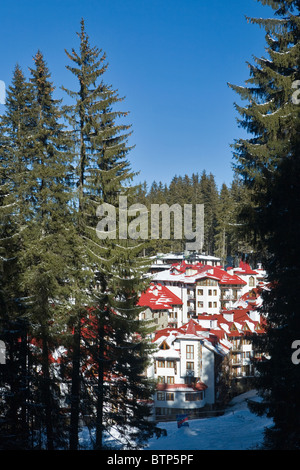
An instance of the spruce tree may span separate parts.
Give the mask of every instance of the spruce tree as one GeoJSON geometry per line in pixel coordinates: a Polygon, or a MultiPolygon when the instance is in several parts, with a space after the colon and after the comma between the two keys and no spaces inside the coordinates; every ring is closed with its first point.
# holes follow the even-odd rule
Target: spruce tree
{"type": "MultiPolygon", "coordinates": [[[[135,446],[153,432],[153,425],[148,421],[149,407],[145,402],[151,397],[152,389],[143,375],[147,360],[148,346],[144,339],[143,328],[138,319],[139,309],[137,305],[139,293],[146,288],[145,273],[148,265],[140,253],[144,245],[137,240],[127,239],[118,226],[112,238],[109,233],[100,236],[96,229],[99,222],[98,211],[105,204],[116,210],[117,219],[120,212],[119,196],[126,196],[130,205],[134,200],[135,190],[129,186],[133,176],[127,157],[130,148],[127,143],[130,133],[130,126],[121,122],[128,113],[114,110],[115,105],[123,101],[116,92],[101,79],[107,67],[105,54],[96,47],[91,47],[83,19],[79,35],[80,49],[78,53],[73,49],[71,53],[66,52],[73,65],[67,67],[78,79],[78,91],[71,91],[64,88],[75,103],[67,107],[66,111],[72,125],[77,157],[78,196],[78,220],[77,233],[84,243],[86,258],[86,268],[94,272],[90,301],[92,323],[88,322],[86,328],[96,332],[89,337],[85,336],[84,341],[93,366],[85,383],[91,392],[89,397],[94,402],[96,435],[95,448],[100,449],[104,447],[105,433],[109,434],[115,426],[126,447],[135,446]]],[[[80,389],[77,385],[77,395],[75,399],[80,400],[80,389]]],[[[77,446],[74,439],[73,446],[77,446]]]]}
{"type": "Polygon", "coordinates": [[[220,257],[224,265],[226,264],[228,256],[231,256],[230,247],[231,224],[233,221],[232,217],[233,213],[232,207],[233,203],[230,191],[224,182],[221,189],[218,203],[216,213],[216,219],[217,223],[216,230],[215,243],[216,247],[215,254],[220,257]]]}
{"type": "Polygon", "coordinates": [[[216,226],[217,224],[216,219],[216,215],[218,200],[219,197],[217,187],[214,176],[211,173],[207,175],[206,171],[203,171],[201,175],[200,181],[200,185],[201,203],[204,204],[204,251],[208,254],[214,255],[215,249],[215,242],[216,226]]]}
{"type": "Polygon", "coordinates": [[[32,365],[35,375],[31,387],[32,397],[35,401],[37,416],[46,435],[46,447],[49,451],[64,445],[62,431],[60,391],[59,369],[49,360],[59,345],[57,339],[66,314],[69,307],[71,292],[69,283],[70,275],[68,268],[71,256],[69,239],[72,238],[72,226],[69,207],[70,195],[68,176],[71,155],[69,140],[60,121],[61,113],[60,102],[53,97],[54,89],[49,71],[42,54],[39,50],[34,57],[34,67],[30,69],[33,98],[30,115],[33,124],[27,135],[27,141],[29,145],[26,184],[24,191],[26,202],[22,207],[26,225],[22,233],[21,275],[21,285],[26,297],[27,318],[30,325],[30,334],[33,341],[33,354],[32,365]]]}
{"type": "Polygon", "coordinates": [[[22,233],[24,226],[24,189],[26,178],[27,154],[28,149],[27,138],[27,132],[31,128],[30,109],[32,102],[32,93],[21,69],[17,64],[14,70],[12,82],[8,89],[5,112],[1,118],[0,129],[0,156],[1,160],[0,173],[0,305],[0,336],[7,348],[6,366],[2,371],[2,399],[3,409],[1,415],[5,417],[2,423],[6,432],[0,432],[2,448],[27,448],[28,428],[27,416],[28,382],[28,351],[27,342],[28,326],[25,315],[24,305],[22,301],[23,295],[20,284],[22,233]],[[8,440],[6,434],[10,436],[8,440]]]}
{"type": "Polygon", "coordinates": [[[299,449],[300,435],[300,388],[300,366],[292,361],[292,346],[299,337],[300,332],[299,315],[296,296],[300,283],[300,254],[297,239],[299,228],[299,106],[297,87],[299,80],[299,2],[292,0],[263,0],[263,4],[271,6],[275,13],[274,18],[262,19],[251,19],[252,23],[265,27],[268,58],[255,59],[255,65],[249,65],[251,74],[246,87],[232,86],[242,98],[248,100],[248,107],[236,106],[242,117],[240,123],[252,136],[246,139],[238,139],[235,145],[236,171],[242,177],[251,197],[244,215],[244,221],[253,235],[253,241],[255,248],[261,256],[270,282],[270,290],[265,292],[263,308],[267,321],[267,334],[259,343],[264,359],[258,364],[259,374],[257,381],[257,386],[263,398],[262,404],[256,406],[255,410],[260,413],[266,412],[273,419],[274,425],[266,433],[264,446],[271,449],[299,449]]]}

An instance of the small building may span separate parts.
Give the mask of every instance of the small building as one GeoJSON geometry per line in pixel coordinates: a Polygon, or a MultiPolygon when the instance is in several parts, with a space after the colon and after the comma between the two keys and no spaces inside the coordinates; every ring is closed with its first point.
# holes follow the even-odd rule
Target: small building
{"type": "Polygon", "coordinates": [[[175,295],[171,290],[159,283],[155,284],[152,283],[147,290],[148,291],[142,293],[139,300],[138,305],[142,307],[146,307],[144,311],[140,313],[140,319],[149,322],[149,328],[155,328],[155,330],[160,330],[169,326],[176,328],[178,325],[178,320],[182,315],[182,300],[175,295]]]}
{"type": "Polygon", "coordinates": [[[167,328],[157,332],[153,341],[157,347],[157,351],[153,354],[152,363],[148,370],[147,375],[157,381],[157,387],[154,399],[155,416],[157,420],[174,418],[178,414],[189,412],[189,415],[194,417],[199,416],[199,412],[213,408],[216,402],[216,390],[215,386],[217,365],[230,351],[232,345],[226,340],[220,338],[205,328],[201,327],[195,320],[191,319],[188,323],[179,328],[167,328]]]}

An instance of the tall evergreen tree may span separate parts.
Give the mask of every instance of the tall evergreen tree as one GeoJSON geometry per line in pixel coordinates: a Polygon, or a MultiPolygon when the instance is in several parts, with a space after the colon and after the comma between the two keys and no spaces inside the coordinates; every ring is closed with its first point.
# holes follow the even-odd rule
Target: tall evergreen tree
{"type": "MultiPolygon", "coordinates": [[[[126,117],[127,112],[115,111],[114,106],[122,100],[114,90],[103,82],[102,77],[107,67],[105,54],[96,47],[91,47],[83,20],[81,20],[80,49],[78,53],[74,50],[67,54],[73,65],[67,67],[78,79],[78,91],[67,91],[75,103],[66,109],[73,128],[77,154],[78,190],[78,235],[84,240],[87,266],[95,275],[91,291],[91,303],[97,335],[87,344],[94,367],[94,386],[89,388],[95,392],[91,394],[95,406],[96,448],[101,449],[104,445],[104,434],[109,432],[115,426],[122,437],[133,435],[131,445],[142,440],[153,431],[153,425],[148,421],[149,410],[145,402],[151,397],[152,389],[148,384],[142,373],[147,362],[147,344],[143,338],[143,329],[138,319],[139,310],[137,307],[138,295],[146,286],[144,275],[147,268],[146,260],[140,254],[144,244],[126,238],[119,227],[109,235],[110,225],[104,229],[107,233],[99,237],[96,230],[99,220],[96,216],[97,209],[108,205],[116,211],[116,217],[120,214],[119,196],[128,196],[128,204],[132,204],[135,193],[129,186],[133,176],[127,157],[130,149],[127,144],[131,127],[119,121],[126,117]]],[[[81,390],[77,388],[77,401],[81,390]]]]}
{"type": "Polygon", "coordinates": [[[252,223],[244,221],[250,215],[249,209],[251,189],[245,184],[241,176],[236,171],[231,185],[230,190],[232,201],[231,212],[232,210],[232,218],[229,223],[231,228],[231,262],[234,266],[239,264],[242,254],[247,254],[251,253],[251,262],[255,265],[259,262],[261,262],[261,256],[254,251],[253,241],[254,239],[254,232],[252,223]]]}
{"type": "Polygon", "coordinates": [[[26,179],[27,157],[28,148],[27,139],[28,132],[31,127],[30,109],[32,104],[32,95],[30,86],[26,81],[22,71],[17,64],[14,71],[11,85],[8,89],[5,114],[1,117],[0,132],[0,156],[1,160],[0,173],[0,264],[0,335],[6,345],[7,353],[7,365],[2,374],[2,381],[4,394],[2,402],[5,408],[1,416],[7,416],[3,424],[9,435],[12,442],[8,442],[0,430],[1,442],[5,448],[14,447],[27,447],[28,428],[26,419],[27,413],[28,386],[27,353],[27,339],[28,327],[22,300],[23,295],[20,284],[22,233],[25,221],[23,212],[24,202],[24,190],[26,179]]]}
{"type": "Polygon", "coordinates": [[[202,199],[201,203],[204,204],[204,211],[205,215],[204,220],[204,250],[208,254],[214,254],[215,248],[216,221],[216,213],[218,201],[218,191],[214,176],[210,173],[208,176],[204,170],[201,175],[200,182],[200,194],[202,194],[202,199]]]}
{"type": "Polygon", "coordinates": [[[235,145],[236,170],[242,177],[252,197],[244,214],[249,229],[252,233],[256,250],[262,254],[270,285],[270,290],[264,294],[264,311],[266,315],[268,328],[266,336],[260,345],[262,353],[269,358],[258,364],[260,374],[258,378],[257,385],[264,399],[261,405],[255,407],[257,412],[267,412],[274,422],[274,426],[266,432],[265,447],[273,449],[299,449],[300,435],[300,398],[300,367],[292,361],[292,343],[299,338],[300,327],[296,296],[300,283],[300,254],[297,239],[299,228],[299,137],[299,102],[296,88],[299,81],[299,1],[291,0],[263,0],[262,4],[271,6],[275,12],[274,18],[264,19],[253,19],[250,21],[265,28],[268,58],[255,59],[256,65],[250,65],[251,76],[246,87],[233,86],[234,90],[244,99],[248,99],[248,106],[237,108],[242,117],[240,123],[253,136],[247,139],[239,139],[235,145]]]}
{"type": "Polygon", "coordinates": [[[51,450],[63,444],[60,440],[61,435],[60,390],[57,374],[58,370],[52,366],[49,359],[58,345],[56,340],[65,310],[69,308],[70,292],[68,267],[71,256],[69,239],[72,235],[72,227],[69,207],[70,193],[69,195],[68,173],[70,162],[70,143],[60,122],[61,111],[59,101],[53,98],[54,89],[46,63],[41,52],[39,50],[34,58],[34,66],[31,70],[31,81],[33,93],[33,101],[30,113],[33,124],[27,135],[27,141],[29,146],[26,185],[24,189],[27,201],[22,208],[24,214],[26,225],[22,233],[22,272],[21,284],[27,299],[27,316],[31,329],[30,333],[35,342],[34,359],[36,366],[35,380],[32,384],[32,392],[38,402],[36,410],[42,405],[43,412],[38,415],[42,425],[45,429],[47,449],[51,450]]]}
{"type": "Polygon", "coordinates": [[[216,219],[217,223],[216,230],[215,243],[216,247],[215,254],[220,257],[224,265],[226,264],[228,256],[232,255],[230,251],[231,246],[230,243],[231,227],[233,226],[229,225],[233,222],[233,211],[232,209],[233,203],[230,191],[224,182],[221,189],[218,203],[216,213],[216,219]]]}

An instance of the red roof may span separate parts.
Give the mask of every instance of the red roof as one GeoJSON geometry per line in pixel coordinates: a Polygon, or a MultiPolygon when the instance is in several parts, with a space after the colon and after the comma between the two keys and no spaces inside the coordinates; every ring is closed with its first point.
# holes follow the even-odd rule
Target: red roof
{"type": "Polygon", "coordinates": [[[214,267],[214,276],[218,278],[220,282],[220,284],[227,284],[231,285],[233,284],[246,285],[247,283],[238,276],[229,274],[228,272],[223,269],[219,267],[214,267]]]}
{"type": "Polygon", "coordinates": [[[165,329],[157,330],[155,332],[155,336],[153,340],[151,341],[155,342],[156,341],[161,337],[167,336],[171,333],[177,333],[178,335],[178,329],[174,328],[163,328],[165,329]]]}
{"type": "Polygon", "coordinates": [[[253,288],[252,290],[247,292],[241,296],[240,300],[247,302],[247,303],[250,302],[250,304],[255,304],[256,302],[259,298],[261,294],[262,290],[260,287],[256,287],[258,288],[253,288]]]}
{"type": "Polygon", "coordinates": [[[158,284],[151,284],[147,291],[141,294],[138,304],[139,306],[143,306],[151,308],[153,310],[170,309],[174,305],[182,305],[182,300],[178,297],[165,286],[158,284]]]}
{"type": "Polygon", "coordinates": [[[201,382],[197,382],[196,384],[190,384],[192,385],[186,384],[179,384],[173,383],[175,384],[158,383],[156,387],[157,390],[162,391],[168,390],[185,389],[192,389],[195,391],[199,391],[207,389],[208,387],[205,383],[201,382]]]}
{"type": "Polygon", "coordinates": [[[188,334],[197,335],[197,332],[202,331],[209,331],[209,329],[207,328],[205,328],[200,325],[195,320],[191,319],[187,323],[178,328],[177,331],[178,332],[182,334],[188,334]]]}
{"type": "Polygon", "coordinates": [[[258,273],[251,268],[249,264],[241,260],[239,266],[240,267],[236,269],[240,274],[248,274],[257,275],[258,273]]]}
{"type": "MultiPolygon", "coordinates": [[[[204,265],[200,263],[192,264],[187,264],[184,260],[180,263],[174,263],[171,268],[171,274],[184,274],[188,277],[189,276],[198,276],[198,275],[202,278],[208,278],[213,279],[218,281],[222,284],[231,284],[246,285],[247,283],[243,280],[236,274],[230,274],[220,266],[212,266],[208,264],[204,265]],[[185,273],[189,268],[194,273],[187,274],[185,273]]],[[[241,271],[241,274],[244,274],[244,272],[241,271]]],[[[252,272],[256,274],[256,272],[252,272]]]]}

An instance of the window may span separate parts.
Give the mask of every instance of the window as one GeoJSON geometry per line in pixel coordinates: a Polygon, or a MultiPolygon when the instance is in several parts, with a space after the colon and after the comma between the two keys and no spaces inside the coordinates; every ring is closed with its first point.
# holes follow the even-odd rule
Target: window
{"type": "Polygon", "coordinates": [[[208,291],[208,295],[212,296],[210,295],[212,295],[212,290],[210,288],[208,291]]]}
{"type": "Polygon", "coordinates": [[[217,308],[217,302],[213,302],[213,307],[216,308],[217,308]]]}
{"type": "Polygon", "coordinates": [[[255,285],[255,280],[253,276],[252,275],[249,279],[249,285],[250,287],[254,287],[255,285]]]}
{"type": "Polygon", "coordinates": [[[169,368],[174,368],[174,361],[167,361],[166,367],[169,368]]]}
{"type": "Polygon", "coordinates": [[[197,285],[198,284],[200,286],[216,286],[218,283],[218,281],[211,279],[203,279],[205,280],[198,281],[197,285]]]}
{"type": "Polygon", "coordinates": [[[187,362],[186,365],[186,369],[189,370],[194,370],[194,362],[187,362]]]}
{"type": "Polygon", "coordinates": [[[215,288],[213,291],[213,295],[216,296],[217,296],[217,291],[215,288]]]}
{"type": "Polygon", "coordinates": [[[163,360],[158,360],[158,367],[164,368],[165,366],[165,361],[163,360]]]}
{"type": "Polygon", "coordinates": [[[203,301],[198,301],[198,308],[203,308],[203,301]]]}
{"type": "Polygon", "coordinates": [[[199,296],[203,296],[203,289],[198,289],[198,294],[199,296]]]}
{"type": "Polygon", "coordinates": [[[185,393],[185,401],[190,401],[188,402],[195,401],[199,401],[203,399],[203,392],[193,392],[191,393],[185,393]]]}
{"type": "Polygon", "coordinates": [[[174,384],[174,376],[168,376],[167,379],[167,384],[174,384]]]}
{"type": "Polygon", "coordinates": [[[208,302],[208,308],[212,308],[212,302],[208,302]]]}
{"type": "Polygon", "coordinates": [[[158,376],[158,383],[165,383],[165,377],[161,376],[158,376]]]}
{"type": "Polygon", "coordinates": [[[157,392],[157,400],[160,401],[164,401],[165,399],[165,393],[163,392],[157,392]]]}
{"type": "Polygon", "coordinates": [[[187,345],[186,348],[186,358],[189,359],[194,359],[194,345],[187,345]]]}
{"type": "Polygon", "coordinates": [[[251,351],[245,351],[247,352],[243,352],[243,358],[250,358],[251,357],[250,352],[251,351]]]}
{"type": "Polygon", "coordinates": [[[174,401],[174,393],[166,393],[166,400],[169,401],[174,401]]]}

